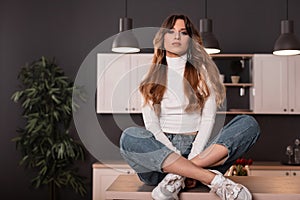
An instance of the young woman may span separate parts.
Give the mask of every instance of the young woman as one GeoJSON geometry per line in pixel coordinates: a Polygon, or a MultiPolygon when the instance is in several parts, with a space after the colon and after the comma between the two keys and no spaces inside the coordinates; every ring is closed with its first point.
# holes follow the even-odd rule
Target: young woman
{"type": "Polygon", "coordinates": [[[225,98],[225,89],[219,78],[219,70],[203,48],[200,35],[187,16],[181,15],[171,15],[163,23],[154,40],[154,46],[155,50],[152,64],[148,73],[140,85],[140,89],[144,102],[142,113],[146,129],[139,127],[127,128],[123,133],[120,140],[120,150],[123,157],[137,173],[141,181],[151,185],[157,185],[152,192],[152,198],[156,200],[165,200],[178,199],[178,193],[184,186],[185,178],[192,180],[197,180],[208,186],[223,199],[236,199],[247,200],[252,198],[251,194],[247,188],[226,178],[222,174],[256,142],[260,132],[259,127],[254,118],[246,115],[237,116],[224,127],[214,139],[209,140],[214,124],[217,107],[221,105],[225,98]]]}

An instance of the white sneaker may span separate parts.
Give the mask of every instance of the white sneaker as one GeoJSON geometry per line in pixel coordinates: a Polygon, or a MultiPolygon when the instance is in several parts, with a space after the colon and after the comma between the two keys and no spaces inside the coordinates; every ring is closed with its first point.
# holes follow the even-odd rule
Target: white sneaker
{"type": "Polygon", "coordinates": [[[211,188],[211,192],[215,192],[222,200],[252,200],[252,196],[249,190],[244,186],[240,184],[236,183],[229,179],[224,177],[221,173],[215,170],[210,170],[215,173],[216,173],[216,175],[211,183],[211,185],[207,185],[211,188]]]}
{"type": "Polygon", "coordinates": [[[170,174],[167,174],[163,180],[154,188],[151,194],[153,199],[156,200],[178,200],[178,194],[181,189],[184,188],[184,177],[174,174],[170,174]]]}

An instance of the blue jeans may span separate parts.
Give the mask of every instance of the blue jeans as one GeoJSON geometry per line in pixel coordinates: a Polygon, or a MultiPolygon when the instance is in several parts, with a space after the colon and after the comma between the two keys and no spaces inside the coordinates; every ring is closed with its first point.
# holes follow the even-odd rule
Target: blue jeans
{"type": "MultiPolygon", "coordinates": [[[[166,174],[162,172],[162,165],[165,159],[173,152],[160,142],[156,140],[151,132],[141,127],[130,127],[123,131],[120,140],[120,150],[121,154],[125,160],[137,173],[141,181],[149,185],[156,185],[163,179],[166,174]]],[[[211,139],[207,144],[205,148],[213,144],[219,144],[225,146],[228,150],[228,156],[226,160],[222,165],[210,168],[220,171],[221,173],[225,173],[236,160],[249,150],[251,146],[255,143],[258,138],[260,133],[260,129],[258,124],[252,116],[244,115],[239,115],[230,121],[227,125],[222,128],[215,138],[211,139]]],[[[194,135],[171,134],[167,134],[167,136],[175,147],[179,150],[184,157],[187,157],[192,147],[192,143],[195,137],[194,135]]]]}

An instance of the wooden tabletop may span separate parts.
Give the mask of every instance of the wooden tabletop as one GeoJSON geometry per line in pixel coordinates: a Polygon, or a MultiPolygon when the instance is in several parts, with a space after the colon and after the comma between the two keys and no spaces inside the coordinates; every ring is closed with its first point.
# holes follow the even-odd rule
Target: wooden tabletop
{"type": "MultiPolygon", "coordinates": [[[[284,199],[293,200],[300,200],[300,177],[267,177],[245,176],[233,176],[229,178],[234,181],[242,184],[246,186],[251,192],[254,200],[280,200],[284,199]]],[[[106,191],[106,199],[120,199],[151,200],[151,192],[154,187],[146,185],[140,181],[136,175],[120,175],[114,182],[106,191]]],[[[200,184],[197,188],[191,189],[184,189],[180,194],[180,199],[183,200],[204,199],[215,200],[220,199],[213,193],[209,193],[209,187],[200,184]]]]}
{"type": "MultiPolygon", "coordinates": [[[[273,162],[275,161],[267,162],[257,161],[250,165],[250,171],[251,169],[260,170],[300,170],[300,165],[296,166],[297,165],[283,165],[282,163],[278,162],[273,162]]],[[[105,164],[98,162],[95,163],[91,166],[95,169],[100,168],[130,168],[128,164],[124,161],[108,161],[110,162],[105,162],[105,164]]]]}

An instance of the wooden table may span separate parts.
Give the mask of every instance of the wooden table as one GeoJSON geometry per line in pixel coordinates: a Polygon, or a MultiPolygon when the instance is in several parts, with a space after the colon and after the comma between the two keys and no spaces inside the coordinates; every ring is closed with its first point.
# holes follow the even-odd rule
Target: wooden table
{"type": "MultiPolygon", "coordinates": [[[[253,200],[300,200],[300,177],[273,177],[239,176],[233,176],[229,178],[234,181],[242,184],[246,186],[251,192],[253,196],[253,200]]],[[[143,183],[138,179],[137,175],[120,175],[112,184],[106,191],[106,200],[152,200],[151,196],[151,192],[154,187],[152,186],[148,186],[143,183]]],[[[193,189],[184,189],[180,194],[180,200],[219,200],[220,198],[213,193],[209,193],[209,188],[203,185],[201,185],[193,189]]]]}

